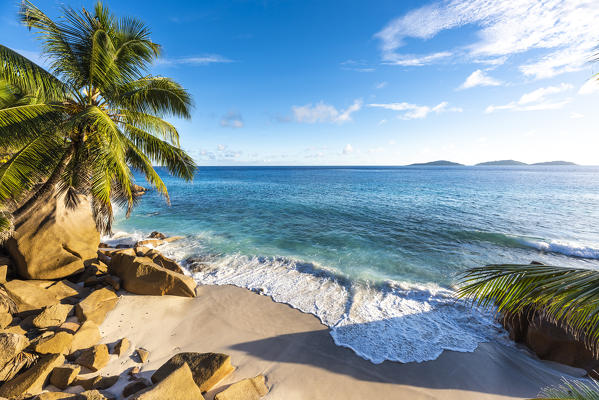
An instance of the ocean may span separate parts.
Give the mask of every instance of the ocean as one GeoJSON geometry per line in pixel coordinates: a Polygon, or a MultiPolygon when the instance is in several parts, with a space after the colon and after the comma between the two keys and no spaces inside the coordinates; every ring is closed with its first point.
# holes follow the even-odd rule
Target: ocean
{"type": "Polygon", "coordinates": [[[113,237],[104,239],[112,243],[132,243],[155,230],[186,238],[160,248],[164,253],[180,261],[201,284],[231,284],[253,290],[319,318],[329,328],[334,341],[376,364],[385,361],[420,362],[437,358],[444,350],[474,351],[481,341],[507,341],[505,333],[494,321],[491,313],[477,310],[454,298],[453,291],[457,275],[466,268],[493,263],[529,263],[533,260],[554,265],[595,268],[599,267],[599,167],[558,166],[554,167],[527,166],[523,167],[201,167],[191,184],[169,176],[163,169],[158,170],[169,188],[171,207],[154,191],[145,195],[128,220],[118,212],[113,237]]]}

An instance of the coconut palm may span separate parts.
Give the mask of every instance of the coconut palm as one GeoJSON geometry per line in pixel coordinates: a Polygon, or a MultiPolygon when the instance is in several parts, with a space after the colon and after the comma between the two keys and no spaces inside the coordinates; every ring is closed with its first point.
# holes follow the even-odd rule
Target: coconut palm
{"type": "MultiPolygon", "coordinates": [[[[55,194],[61,195],[68,207],[76,207],[82,195],[89,196],[98,230],[110,233],[113,216],[113,203],[125,207],[128,215],[136,201],[132,169],[141,172],[149,184],[168,199],[167,188],[153,167],[153,163],[164,166],[173,175],[191,181],[196,167],[191,157],[180,148],[178,130],[163,117],[190,118],[191,98],[185,89],[169,78],[149,75],[149,68],[160,52],[160,46],[151,41],[148,26],[134,18],[117,18],[98,1],[92,12],[85,9],[78,11],[65,7],[63,17],[54,21],[29,1],[23,1],[20,11],[20,19],[29,29],[36,32],[49,66],[49,71],[5,46],[0,45],[0,149],[13,155],[0,168],[0,208],[11,211],[15,219],[21,218],[36,204],[55,194]]],[[[6,229],[10,224],[4,213],[0,220],[0,225],[6,229]]]]}

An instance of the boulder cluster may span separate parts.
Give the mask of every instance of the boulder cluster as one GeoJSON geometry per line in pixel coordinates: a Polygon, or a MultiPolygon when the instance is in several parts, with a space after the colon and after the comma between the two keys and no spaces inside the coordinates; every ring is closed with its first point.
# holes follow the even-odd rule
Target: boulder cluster
{"type": "MultiPolygon", "coordinates": [[[[115,308],[123,290],[136,294],[196,297],[196,283],[176,262],[157,251],[156,247],[178,239],[154,231],[149,238],[126,248],[116,248],[100,243],[93,258],[81,251],[69,261],[59,274],[55,269],[50,276],[47,268],[32,268],[25,262],[14,261],[14,251],[25,249],[24,242],[13,248],[10,255],[0,256],[0,399],[31,399],[42,400],[61,399],[84,400],[124,399],[147,400],[161,399],[184,400],[204,399],[203,395],[217,387],[220,382],[234,371],[229,355],[217,353],[194,353],[190,352],[175,354],[152,375],[150,381],[141,377],[140,373],[150,354],[145,348],[133,348],[127,337],[110,344],[101,343],[100,326],[109,312],[115,308]],[[108,376],[101,372],[111,359],[133,356],[138,365],[118,375],[108,376]],[[127,380],[124,386],[115,384],[122,379],[127,380]]],[[[232,384],[215,395],[215,400],[258,400],[268,392],[264,376],[261,375],[232,384]]]]}

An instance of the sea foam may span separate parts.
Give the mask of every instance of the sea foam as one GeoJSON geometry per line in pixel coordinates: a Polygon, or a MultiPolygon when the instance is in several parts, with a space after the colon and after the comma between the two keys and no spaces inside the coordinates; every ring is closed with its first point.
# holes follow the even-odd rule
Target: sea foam
{"type": "MultiPolygon", "coordinates": [[[[419,362],[436,359],[444,350],[471,352],[482,342],[504,339],[504,332],[489,315],[485,315],[456,299],[452,291],[433,285],[419,285],[388,281],[375,284],[362,281],[355,281],[335,271],[313,263],[304,262],[284,257],[251,257],[239,255],[216,255],[206,253],[198,238],[188,238],[159,248],[166,254],[183,263],[200,284],[232,285],[249,289],[271,297],[274,301],[287,304],[303,312],[315,315],[324,324],[330,328],[330,334],[337,345],[350,348],[358,355],[374,363],[380,363],[386,360],[405,362],[419,362]]],[[[144,235],[137,234],[130,236],[121,233],[112,243],[130,243],[144,235]]]]}

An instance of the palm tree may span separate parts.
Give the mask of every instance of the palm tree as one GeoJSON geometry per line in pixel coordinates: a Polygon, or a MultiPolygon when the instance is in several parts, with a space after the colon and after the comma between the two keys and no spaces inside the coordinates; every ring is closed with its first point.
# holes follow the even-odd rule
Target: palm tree
{"type": "Polygon", "coordinates": [[[160,46],[151,41],[148,26],[133,17],[117,18],[98,1],[92,12],[63,7],[64,16],[55,22],[29,1],[24,1],[19,12],[21,21],[38,35],[50,72],[5,46],[0,45],[0,149],[13,155],[0,168],[0,209],[6,210],[0,217],[0,228],[9,228],[8,210],[16,220],[23,218],[34,205],[55,194],[63,196],[67,207],[76,207],[81,195],[89,196],[98,230],[110,233],[113,216],[113,203],[126,207],[128,216],[136,200],[132,170],[141,172],[149,184],[169,200],[167,188],[153,167],[153,163],[164,166],[172,175],[188,180],[193,178],[196,166],[191,157],[180,148],[178,130],[163,117],[190,118],[191,98],[187,91],[172,79],[147,74],[151,63],[160,55],[160,46]]]}

